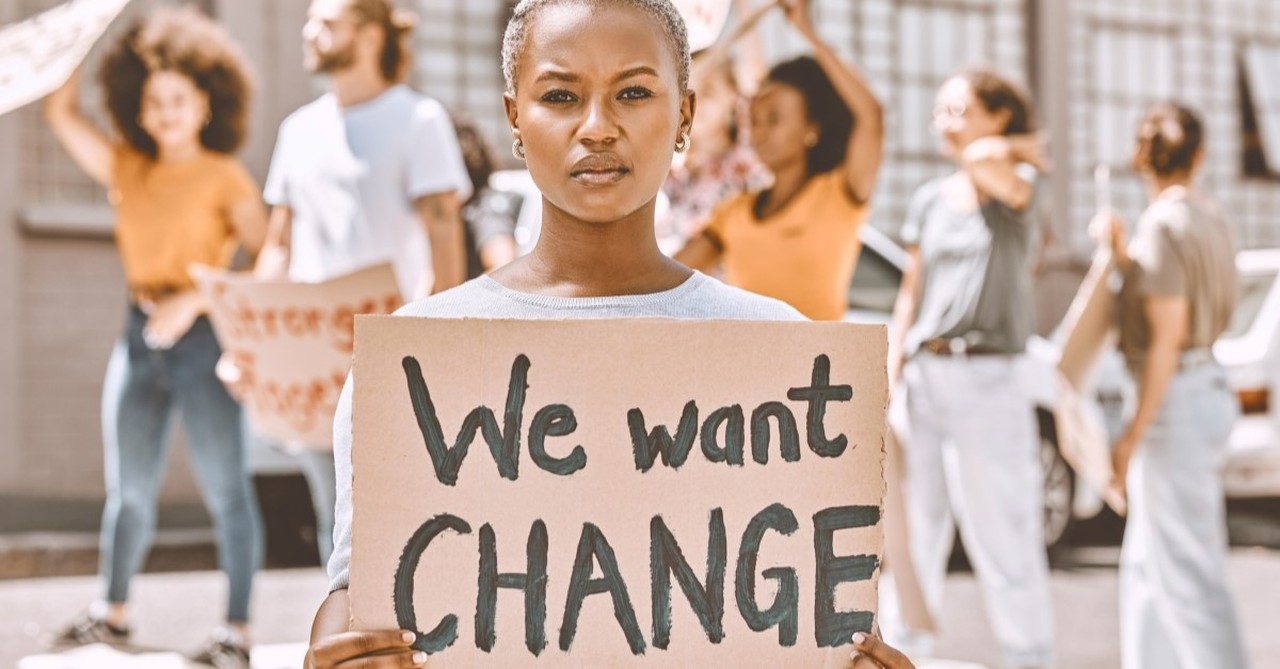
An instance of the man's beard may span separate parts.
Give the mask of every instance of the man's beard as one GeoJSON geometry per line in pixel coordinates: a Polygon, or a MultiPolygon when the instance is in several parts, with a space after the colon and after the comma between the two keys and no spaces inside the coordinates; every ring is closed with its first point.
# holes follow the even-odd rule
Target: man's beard
{"type": "Polygon", "coordinates": [[[308,59],[312,72],[330,74],[347,69],[354,63],[354,48],[349,45],[343,49],[326,53],[321,53],[313,47],[308,47],[308,59]]]}

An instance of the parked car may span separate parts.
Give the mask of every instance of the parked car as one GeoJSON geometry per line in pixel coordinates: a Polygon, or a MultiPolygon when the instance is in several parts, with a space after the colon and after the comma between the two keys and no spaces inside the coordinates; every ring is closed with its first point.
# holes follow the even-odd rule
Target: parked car
{"type": "Polygon", "coordinates": [[[1228,372],[1228,383],[1239,399],[1241,414],[1230,435],[1224,473],[1225,492],[1228,498],[1261,497],[1280,497],[1280,413],[1269,399],[1280,381],[1280,280],[1280,249],[1261,249],[1239,252],[1236,265],[1241,277],[1241,298],[1228,329],[1214,346],[1214,355],[1228,372]]]}

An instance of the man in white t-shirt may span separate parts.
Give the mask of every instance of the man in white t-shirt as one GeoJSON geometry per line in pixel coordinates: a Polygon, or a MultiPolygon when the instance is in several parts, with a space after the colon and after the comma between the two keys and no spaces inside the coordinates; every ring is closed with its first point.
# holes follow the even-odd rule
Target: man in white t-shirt
{"type": "Polygon", "coordinates": [[[457,285],[465,279],[464,234],[458,210],[470,195],[471,187],[451,121],[443,106],[400,83],[408,64],[407,36],[412,26],[384,0],[313,0],[304,31],[307,69],[330,76],[330,92],[292,113],[281,125],[264,192],[265,200],[273,207],[268,242],[259,265],[259,274],[284,274],[296,281],[321,281],[381,262],[392,261],[403,295],[408,301],[457,285]]]}
{"type": "MultiPolygon", "coordinates": [[[[294,112],[281,124],[263,196],[272,209],[267,242],[259,257],[255,274],[314,283],[390,260],[405,300],[413,300],[459,285],[465,278],[464,232],[459,212],[472,190],[451,120],[442,105],[401,84],[409,65],[408,37],[413,23],[384,0],[313,0],[303,32],[306,69],[329,75],[329,92],[294,112]]],[[[299,455],[307,479],[317,517],[318,540],[322,561],[331,553],[335,488],[332,452],[300,450],[299,455]]]]}

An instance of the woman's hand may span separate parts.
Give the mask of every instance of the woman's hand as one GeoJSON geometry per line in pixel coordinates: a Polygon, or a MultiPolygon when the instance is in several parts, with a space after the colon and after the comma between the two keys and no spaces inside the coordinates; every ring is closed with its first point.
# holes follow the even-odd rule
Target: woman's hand
{"type": "Polygon", "coordinates": [[[853,652],[846,646],[831,649],[824,669],[915,669],[915,665],[902,653],[871,634],[857,633],[853,636],[853,652]]]}
{"type": "Polygon", "coordinates": [[[1138,441],[1126,432],[1113,447],[1111,456],[1113,471],[1112,479],[1109,487],[1117,493],[1121,498],[1125,497],[1127,492],[1126,488],[1127,474],[1129,463],[1137,447],[1138,441]]]}
{"type": "Polygon", "coordinates": [[[1100,248],[1106,248],[1110,250],[1114,259],[1123,268],[1128,262],[1126,223],[1111,210],[1098,212],[1091,221],[1088,228],[1091,236],[1096,240],[1100,248]]]}
{"type": "Polygon", "coordinates": [[[427,662],[427,654],[414,650],[411,645],[416,637],[413,632],[401,630],[386,630],[366,632],[345,632],[321,638],[314,642],[308,650],[304,665],[306,669],[405,669],[425,667],[427,662]]]}
{"type": "Polygon", "coordinates": [[[252,369],[252,358],[248,353],[232,351],[224,351],[215,366],[215,375],[224,385],[231,396],[239,402],[244,402],[249,390],[253,386],[252,369]]]}
{"type": "Polygon", "coordinates": [[[199,316],[205,312],[205,304],[203,299],[196,291],[185,291],[153,303],[150,316],[143,332],[144,340],[151,349],[161,350],[172,348],[189,330],[199,316]]]}
{"type": "Polygon", "coordinates": [[[782,0],[781,5],[784,10],[788,22],[802,34],[806,34],[815,32],[812,22],[809,0],[782,0]]]}

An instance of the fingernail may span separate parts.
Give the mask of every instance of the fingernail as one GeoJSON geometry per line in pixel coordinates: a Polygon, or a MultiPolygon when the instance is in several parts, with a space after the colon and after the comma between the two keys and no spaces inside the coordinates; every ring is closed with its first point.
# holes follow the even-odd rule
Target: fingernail
{"type": "Polygon", "coordinates": [[[422,665],[426,663],[427,659],[427,655],[423,652],[417,652],[412,655],[412,662],[416,665],[422,665]]]}
{"type": "Polygon", "coordinates": [[[402,638],[405,643],[411,643],[415,641],[416,637],[415,633],[410,631],[403,631],[402,634],[402,638]]]}
{"type": "Polygon", "coordinates": [[[863,632],[858,632],[853,635],[852,640],[855,645],[861,645],[865,644],[867,640],[867,636],[863,632]]]}

